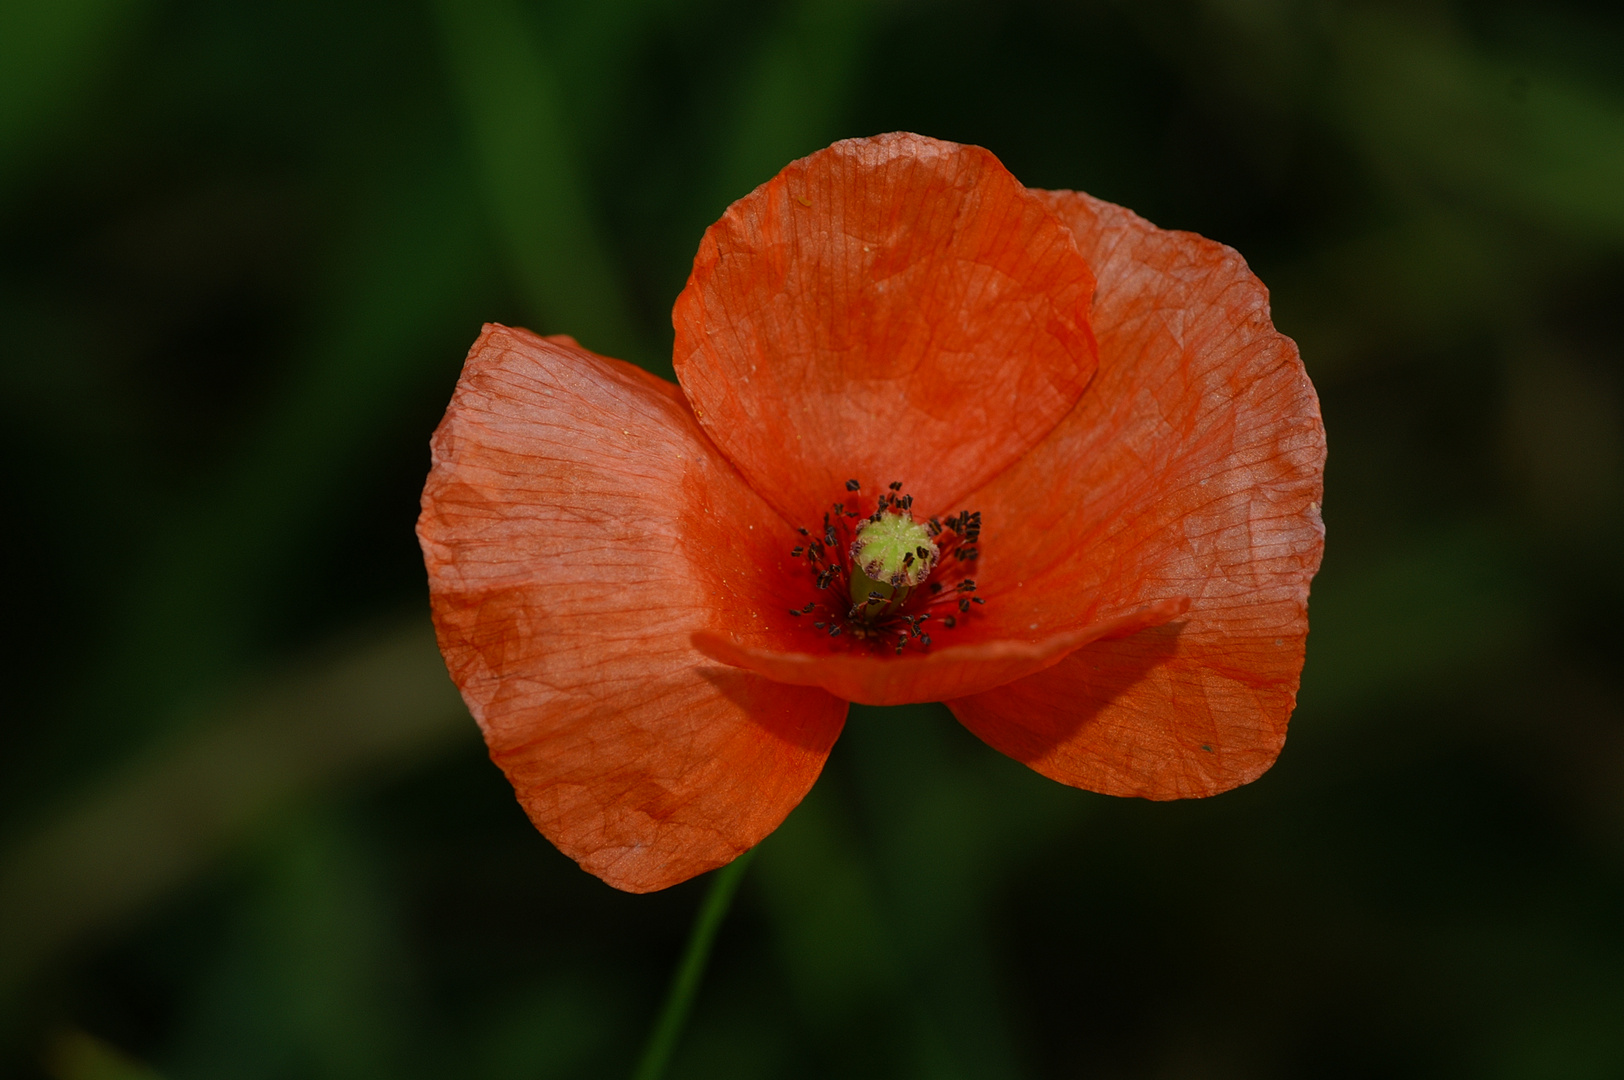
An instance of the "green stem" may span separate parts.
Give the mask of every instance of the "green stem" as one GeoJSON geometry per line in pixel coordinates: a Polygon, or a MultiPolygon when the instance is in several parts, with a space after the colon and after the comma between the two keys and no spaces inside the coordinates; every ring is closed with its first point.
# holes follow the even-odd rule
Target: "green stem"
{"type": "Polygon", "coordinates": [[[703,977],[713,943],[745,871],[755,852],[752,848],[715,873],[711,886],[696,917],[685,951],[640,1061],[633,1075],[633,1080],[661,1080],[688,1018],[703,977]]]}

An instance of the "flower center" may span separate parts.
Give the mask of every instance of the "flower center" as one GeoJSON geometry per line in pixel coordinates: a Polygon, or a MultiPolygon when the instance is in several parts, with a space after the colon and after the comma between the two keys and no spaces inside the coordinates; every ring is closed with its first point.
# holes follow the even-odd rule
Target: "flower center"
{"type": "Polygon", "coordinates": [[[911,644],[923,650],[931,646],[931,636],[922,624],[937,618],[947,630],[955,628],[984,600],[975,596],[976,582],[967,576],[950,588],[934,578],[949,561],[972,562],[979,556],[980,513],[962,512],[949,518],[918,521],[911,514],[912,496],[902,494],[902,482],[893,482],[868,513],[857,479],[845,484],[851,500],[835,503],[825,517],[820,535],[804,527],[798,531],[810,541],[793,549],[792,557],[806,557],[819,598],[789,612],[796,617],[819,613],[812,627],[833,637],[848,633],[853,639],[902,652],[911,644]]]}

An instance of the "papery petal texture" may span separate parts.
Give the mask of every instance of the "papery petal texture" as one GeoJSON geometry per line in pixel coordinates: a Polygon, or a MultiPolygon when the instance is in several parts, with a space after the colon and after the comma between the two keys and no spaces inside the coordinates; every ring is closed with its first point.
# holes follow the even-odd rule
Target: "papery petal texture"
{"type": "Polygon", "coordinates": [[[755,489],[792,522],[812,523],[854,476],[879,484],[903,480],[925,514],[945,512],[955,500],[989,480],[1047,435],[1081,395],[1096,366],[1088,313],[1095,282],[1068,229],[1041,197],[1022,187],[988,151],[906,134],[841,142],[795,163],[731,207],[704,237],[690,279],[673,309],[677,376],[706,431],[755,489]]]}
{"type": "Polygon", "coordinates": [[[704,435],[676,388],[629,365],[592,354],[568,341],[490,325],[473,347],[448,413],[433,438],[434,461],[418,529],[429,571],[435,623],[447,665],[530,818],[564,852],[611,885],[636,892],[662,888],[729,861],[767,835],[809,790],[843,724],[848,704],[818,688],[779,685],[746,670],[719,666],[692,648],[693,631],[709,628],[747,636],[756,628],[760,604],[734,568],[737,560],[764,564],[791,545],[792,531],[752,491],[704,435]]]}
{"type": "Polygon", "coordinates": [[[1282,747],[1304,657],[1308,587],[1324,548],[1320,509],[1325,443],[1316,396],[1292,342],[1272,328],[1265,289],[1233,250],[1191,234],[1161,230],[1119,207],[1074,192],[1041,193],[1069,225],[1100,280],[1093,315],[1101,365],[1086,395],[1044,442],[970,498],[986,520],[979,580],[1000,622],[1065,630],[1177,596],[1189,598],[1189,610],[1177,620],[1131,637],[1088,644],[1048,668],[1004,687],[948,702],[963,723],[988,743],[1058,781],[1107,793],[1162,798],[1209,795],[1252,780],[1268,768],[1282,747]]]}

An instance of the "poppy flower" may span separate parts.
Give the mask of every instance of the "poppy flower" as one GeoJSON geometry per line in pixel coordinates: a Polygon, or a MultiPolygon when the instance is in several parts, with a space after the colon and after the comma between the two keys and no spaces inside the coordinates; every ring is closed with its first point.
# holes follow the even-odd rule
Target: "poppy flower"
{"type": "Polygon", "coordinates": [[[1322,555],[1321,480],[1325,448],[1316,396],[1292,342],[1272,329],[1266,291],[1234,250],[1189,233],[1160,230],[1126,210],[1078,192],[1027,190],[987,150],[895,133],[838,143],[795,163],[735,204],[706,233],[674,313],[677,386],[560,337],[489,325],[475,343],[438,431],[419,524],[440,648],[498,763],[536,827],[584,868],[621,890],[657,890],[726,863],[768,835],[810,789],[843,726],[849,705],[941,701],[988,744],[1063,784],[1157,800],[1210,795],[1256,779],[1280,753],[1304,658],[1307,587],[1322,555]]]}

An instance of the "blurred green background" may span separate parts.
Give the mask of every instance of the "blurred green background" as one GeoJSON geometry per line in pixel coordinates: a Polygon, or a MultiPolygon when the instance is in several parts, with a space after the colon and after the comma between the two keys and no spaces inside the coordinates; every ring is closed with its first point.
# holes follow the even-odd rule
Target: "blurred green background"
{"type": "Polygon", "coordinates": [[[938,708],[856,709],[823,779],[751,866],[673,1071],[679,1077],[1624,1077],[1624,575],[1619,537],[1624,521],[1624,16],[1614,4],[1168,0],[1050,3],[979,0],[286,0],[2,0],[0,15],[0,444],[7,462],[4,725],[0,730],[0,1070],[24,1078],[598,1077],[629,1071],[706,882],[636,898],[588,878],[530,829],[446,679],[434,650],[413,524],[432,431],[481,320],[526,324],[669,373],[669,310],[707,223],[790,160],[841,137],[902,129],[988,146],[1029,186],[1079,188],[1238,247],[1273,290],[1276,324],[1297,339],[1322,396],[1329,443],[1326,564],[1314,587],[1308,663],[1289,745],[1276,768],[1249,788],[1208,801],[1157,805],[1065,790],[982,746],[938,708]]]}

